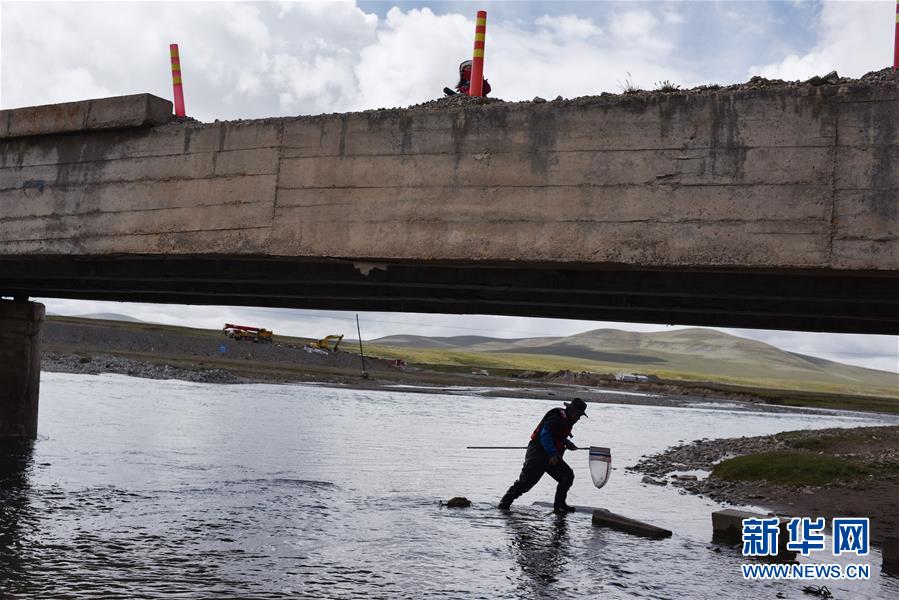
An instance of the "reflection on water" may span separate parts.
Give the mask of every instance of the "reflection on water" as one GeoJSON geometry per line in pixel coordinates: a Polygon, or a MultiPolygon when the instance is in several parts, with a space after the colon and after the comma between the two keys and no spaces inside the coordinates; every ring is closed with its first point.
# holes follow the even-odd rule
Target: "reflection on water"
{"type": "MultiPolygon", "coordinates": [[[[596,491],[590,480],[585,456],[569,458],[577,478],[569,496],[570,504],[598,505],[672,529],[674,538],[647,540],[591,526],[589,513],[559,516],[529,503],[552,498],[555,482],[547,478],[518,502],[510,515],[497,510],[495,503],[520,469],[523,451],[465,451],[467,445],[520,445],[552,403],[538,401],[274,385],[226,386],[44,373],[39,441],[0,449],[0,596],[49,597],[460,598],[659,598],[802,597],[801,586],[786,582],[746,583],[739,576],[740,553],[710,545],[710,512],[719,505],[669,488],[648,487],[622,468],[645,454],[700,437],[764,434],[787,429],[873,424],[878,420],[844,415],[770,414],[741,411],[608,405],[594,407],[589,421],[577,424],[577,444],[611,446],[615,471],[608,486],[596,491]],[[443,509],[438,502],[459,494],[473,499],[472,509],[443,509]]],[[[827,584],[841,598],[891,598],[899,594],[899,580],[883,578],[875,570],[871,582],[827,584]]]]}
{"type": "Polygon", "coordinates": [[[16,441],[14,442],[0,442],[0,581],[5,581],[9,592],[16,592],[24,579],[24,550],[28,544],[26,537],[31,533],[36,521],[30,509],[29,476],[32,460],[34,441],[16,441]]]}
{"type": "Polygon", "coordinates": [[[566,567],[569,552],[568,519],[566,515],[554,515],[550,518],[517,517],[510,515],[508,522],[510,548],[522,572],[526,577],[520,579],[522,595],[530,597],[543,595],[547,590],[548,584],[556,583],[566,567]]]}

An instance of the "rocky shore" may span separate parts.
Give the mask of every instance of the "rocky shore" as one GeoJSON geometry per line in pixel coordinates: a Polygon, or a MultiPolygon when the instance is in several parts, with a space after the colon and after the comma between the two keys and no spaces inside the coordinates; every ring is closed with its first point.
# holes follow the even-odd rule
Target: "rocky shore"
{"type": "Polygon", "coordinates": [[[870,427],[853,429],[833,429],[794,431],[765,436],[722,439],[703,439],[673,447],[660,454],[645,457],[626,470],[644,474],[644,483],[648,485],[671,485],[681,488],[684,493],[691,493],[729,504],[756,506],[779,514],[831,518],[835,516],[866,516],[872,519],[872,537],[875,541],[899,536],[899,427],[870,427]],[[866,468],[869,472],[864,476],[835,481],[826,485],[789,485],[772,483],[768,481],[727,481],[711,473],[715,465],[726,459],[769,452],[796,452],[847,459],[866,468]],[[699,472],[698,476],[682,476],[686,472],[699,472]]]}
{"type": "Polygon", "coordinates": [[[111,373],[151,379],[176,379],[193,382],[227,384],[259,382],[259,380],[238,376],[224,369],[204,369],[198,370],[186,369],[166,364],[161,365],[145,361],[106,354],[100,354],[87,357],[71,354],[52,352],[45,352],[42,356],[42,371],[95,375],[103,373],[111,373]]]}

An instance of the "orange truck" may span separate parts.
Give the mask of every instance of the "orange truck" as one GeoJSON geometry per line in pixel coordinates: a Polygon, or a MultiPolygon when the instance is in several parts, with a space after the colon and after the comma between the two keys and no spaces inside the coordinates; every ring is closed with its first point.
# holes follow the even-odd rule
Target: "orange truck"
{"type": "Polygon", "coordinates": [[[262,328],[238,325],[226,323],[222,331],[229,337],[237,341],[250,341],[256,343],[272,343],[273,332],[262,328]]]}

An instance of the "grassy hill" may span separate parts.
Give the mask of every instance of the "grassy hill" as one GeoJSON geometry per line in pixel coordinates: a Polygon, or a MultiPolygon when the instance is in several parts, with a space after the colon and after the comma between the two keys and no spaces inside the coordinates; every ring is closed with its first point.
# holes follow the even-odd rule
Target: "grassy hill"
{"type": "Polygon", "coordinates": [[[768,344],[708,329],[691,328],[687,329],[647,333],[629,332],[611,329],[599,329],[566,337],[532,338],[510,340],[472,336],[433,338],[418,336],[391,336],[371,341],[367,351],[391,358],[401,358],[418,363],[490,368],[552,371],[564,369],[602,373],[631,372],[653,375],[666,379],[693,381],[712,381],[743,386],[847,394],[861,394],[899,398],[899,374],[854,366],[784,351],[768,344]]]}

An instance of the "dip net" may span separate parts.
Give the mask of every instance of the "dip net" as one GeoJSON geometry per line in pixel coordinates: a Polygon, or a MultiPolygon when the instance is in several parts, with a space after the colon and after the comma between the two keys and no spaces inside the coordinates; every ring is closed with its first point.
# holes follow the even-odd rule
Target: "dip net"
{"type": "Polygon", "coordinates": [[[589,449],[589,467],[592,480],[594,484],[597,488],[602,488],[607,482],[610,476],[611,468],[611,456],[609,448],[591,446],[589,449]]]}

